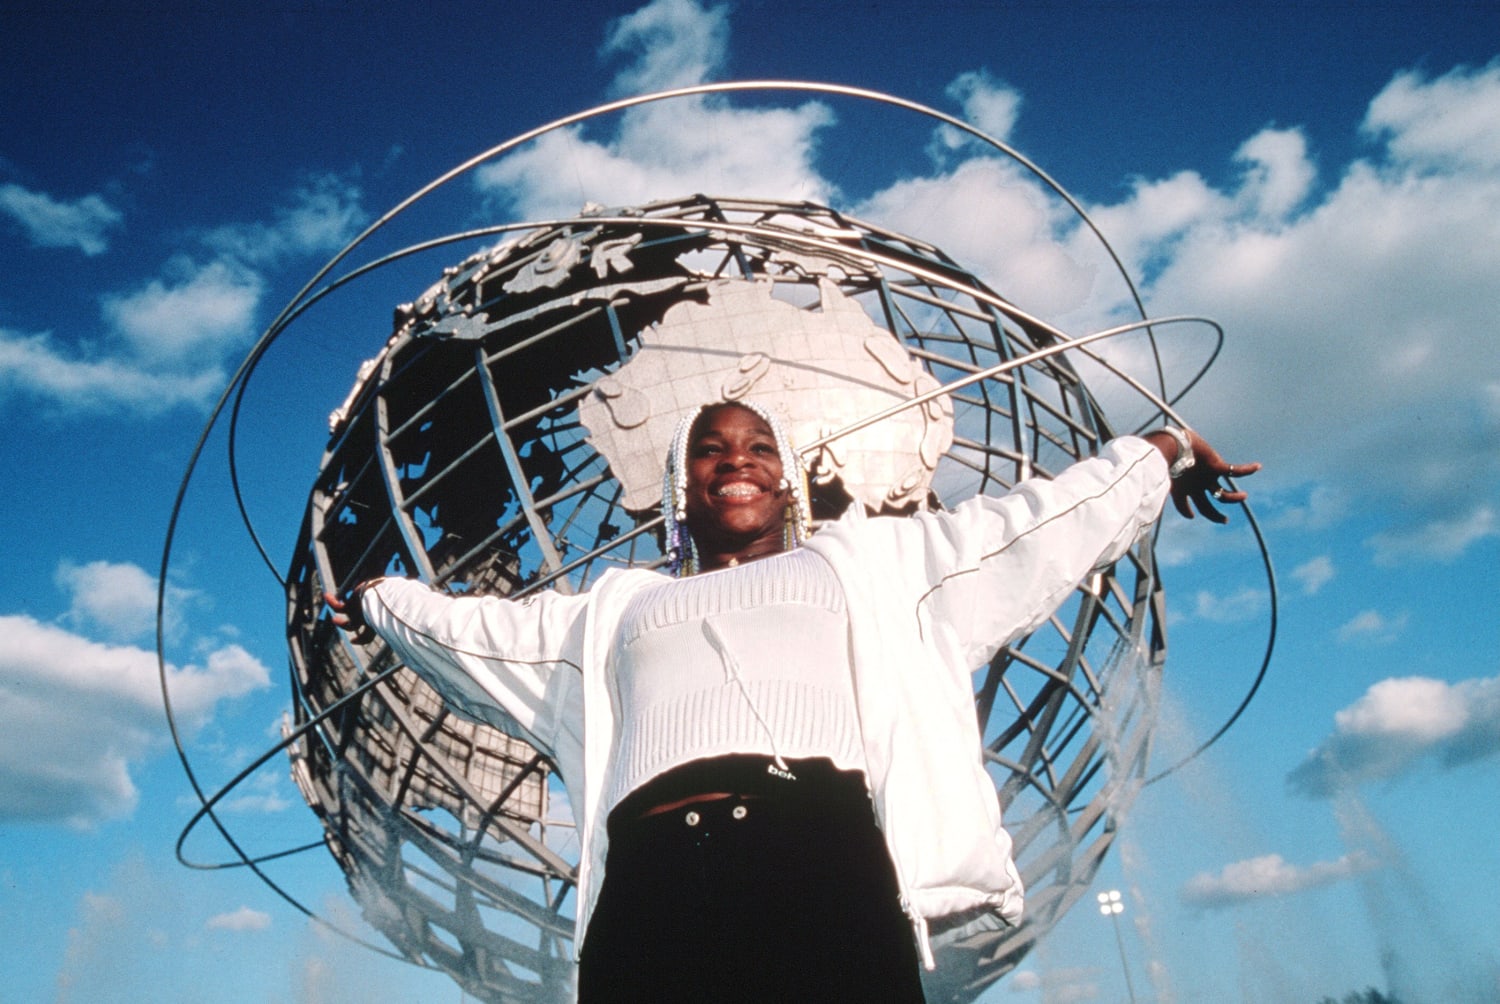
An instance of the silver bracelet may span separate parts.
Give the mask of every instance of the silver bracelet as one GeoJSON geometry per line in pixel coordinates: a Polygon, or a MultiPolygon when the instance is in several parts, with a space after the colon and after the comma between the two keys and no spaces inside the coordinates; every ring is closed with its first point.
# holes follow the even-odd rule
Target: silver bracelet
{"type": "Polygon", "coordinates": [[[1176,479],[1194,466],[1196,461],[1193,451],[1190,437],[1187,430],[1165,425],[1163,429],[1177,444],[1178,448],[1177,456],[1169,466],[1169,478],[1176,479]]]}

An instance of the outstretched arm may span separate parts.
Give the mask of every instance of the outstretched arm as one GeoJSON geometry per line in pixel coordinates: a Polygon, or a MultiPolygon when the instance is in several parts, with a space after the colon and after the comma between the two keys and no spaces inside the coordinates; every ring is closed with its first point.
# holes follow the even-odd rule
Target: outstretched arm
{"type": "Polygon", "coordinates": [[[1193,430],[1157,430],[1141,437],[1158,449],[1170,466],[1179,472],[1172,477],[1170,490],[1175,509],[1186,518],[1194,518],[1194,508],[1213,523],[1226,524],[1229,518],[1216,508],[1212,502],[1239,503],[1248,498],[1248,492],[1219,485],[1219,479],[1245,477],[1261,470],[1261,463],[1231,464],[1193,430]],[[1184,445],[1189,453],[1185,456],[1184,445]]]}
{"type": "Polygon", "coordinates": [[[570,682],[582,661],[586,597],[545,590],[518,601],[496,596],[449,595],[414,580],[388,576],[362,583],[342,596],[324,593],[334,623],[362,645],[378,635],[401,661],[432,685],[448,704],[466,715],[526,740],[548,755],[554,755],[571,710],[566,703],[574,689],[570,682]]]}

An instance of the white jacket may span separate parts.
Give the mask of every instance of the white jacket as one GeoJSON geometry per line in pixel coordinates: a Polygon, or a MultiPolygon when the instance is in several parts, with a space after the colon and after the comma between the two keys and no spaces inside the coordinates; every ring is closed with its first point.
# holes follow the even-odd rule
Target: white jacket
{"type": "MultiPolygon", "coordinates": [[[[1098,457],[1074,465],[1049,482],[1032,478],[999,498],[977,497],[948,512],[901,518],[865,518],[856,513],[822,529],[805,545],[828,561],[845,589],[849,610],[855,693],[870,790],[925,966],[933,967],[925,920],[976,907],[993,907],[1011,924],[1021,915],[1023,892],[991,779],[983,769],[971,674],[1004,645],[1037,628],[1088,574],[1119,559],[1158,515],[1167,493],[1167,465],[1155,447],[1129,436],[1107,444],[1098,457]]],[[[515,602],[495,597],[451,597],[407,579],[385,579],[364,592],[364,613],[371,626],[456,709],[529,741],[554,761],[571,797],[581,842],[575,951],[579,950],[604,874],[608,835],[602,807],[615,728],[607,678],[613,639],[626,604],[638,590],[663,580],[656,571],[614,570],[581,596],[544,591],[515,602]]]]}

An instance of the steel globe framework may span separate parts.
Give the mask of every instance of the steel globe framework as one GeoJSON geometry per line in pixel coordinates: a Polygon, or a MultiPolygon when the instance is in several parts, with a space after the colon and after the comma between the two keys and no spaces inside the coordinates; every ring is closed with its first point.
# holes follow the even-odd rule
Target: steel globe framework
{"type": "MultiPolygon", "coordinates": [[[[446,971],[472,996],[502,1002],[570,1000],[576,839],[564,792],[545,757],[490,723],[461,718],[379,642],[358,646],[330,623],[319,597],[381,574],[411,575],[453,592],[522,596],[535,589],[585,590],[608,568],[662,562],[656,509],[625,507],[626,490],[588,415],[653,350],[681,315],[751,291],[777,319],[794,310],[808,320],[808,355],[790,360],[736,340],[780,326],[746,308],[722,325],[710,313],[692,322],[697,355],[720,351],[726,372],[768,374],[746,396],[797,391],[806,372],[838,369],[820,356],[831,304],[900,347],[868,349],[895,383],[882,392],[896,399],[1056,345],[1060,334],[1026,316],[933,246],[812,204],[695,197],[540,224],[449,269],[424,296],[398,309],[394,331],[337,412],[287,579],[289,636],[294,680],[293,772],[368,920],[411,961],[446,971]]],[[[1016,929],[985,913],[934,926],[939,968],[927,985],[931,1001],[969,1001],[1009,971],[1086,890],[1144,776],[1164,657],[1163,594],[1148,539],[1115,566],[1084,584],[1043,627],[975,670],[975,705],[990,770],[1028,891],[1026,920],[1016,929]]],[[[941,422],[947,437],[917,436],[914,455],[930,460],[921,488],[894,493],[887,509],[953,504],[979,492],[1000,493],[1025,476],[1047,476],[1090,454],[1115,431],[1065,355],[1059,352],[970,385],[927,409],[929,430],[941,422]]],[[[813,458],[821,518],[860,498],[835,448],[813,458]]],[[[653,418],[671,414],[670,382],[637,389],[653,418]]],[[[705,378],[726,397],[738,386],[715,370],[705,378]]],[[[822,417],[793,414],[804,430],[827,429],[822,417]]],[[[640,417],[621,405],[614,418],[623,429],[640,417]]],[[[793,413],[813,398],[781,397],[793,413]]]]}

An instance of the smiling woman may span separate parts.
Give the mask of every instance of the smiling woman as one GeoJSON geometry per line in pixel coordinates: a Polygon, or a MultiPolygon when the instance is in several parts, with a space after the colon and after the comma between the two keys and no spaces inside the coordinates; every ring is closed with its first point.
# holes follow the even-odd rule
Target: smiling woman
{"type": "Polygon", "coordinates": [[[519,603],[498,597],[442,595],[406,578],[363,583],[348,601],[328,595],[338,625],[357,632],[370,628],[453,705],[485,720],[509,722],[582,788],[573,794],[582,846],[579,870],[580,1002],[797,1000],[922,1002],[920,963],[933,968],[927,921],[986,912],[1013,926],[1021,916],[1023,890],[991,782],[977,754],[981,747],[968,671],[1009,640],[1032,630],[1081,579],[1117,560],[1156,518],[1170,488],[1180,510],[1222,520],[1208,499],[1242,501],[1245,493],[1214,488],[1219,478],[1256,469],[1232,467],[1197,435],[1178,429],[1119,439],[1048,481],[1024,481],[1008,493],[906,518],[866,518],[859,506],[807,537],[808,496],[801,464],[778,419],[761,405],[732,401],[698,407],[679,419],[661,485],[673,579],[643,568],[608,572],[585,594],[536,593],[519,603]]]}

